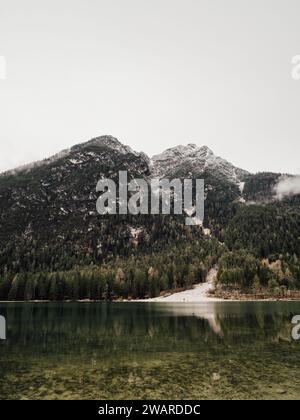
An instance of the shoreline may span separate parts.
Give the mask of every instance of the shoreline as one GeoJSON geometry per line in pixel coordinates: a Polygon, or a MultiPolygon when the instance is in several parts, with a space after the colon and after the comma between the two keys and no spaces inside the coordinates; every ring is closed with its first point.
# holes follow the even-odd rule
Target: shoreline
{"type": "Polygon", "coordinates": [[[235,302],[300,302],[300,291],[298,292],[299,296],[282,296],[282,297],[266,295],[262,291],[251,294],[244,293],[237,289],[233,290],[225,289],[216,291],[215,286],[215,282],[218,270],[216,266],[210,269],[207,275],[206,282],[195,284],[189,289],[171,292],[163,292],[165,294],[154,298],[130,299],[124,299],[122,298],[110,300],[93,300],[89,299],[73,300],[51,301],[53,300],[29,300],[7,301],[0,301],[0,304],[9,303],[92,303],[174,303],[193,304],[235,302]],[[255,297],[255,295],[260,295],[259,297],[255,297]]]}
{"type": "Polygon", "coordinates": [[[300,291],[289,291],[290,295],[280,296],[273,296],[269,294],[263,289],[253,290],[249,290],[249,293],[245,290],[224,287],[220,288],[215,287],[218,271],[218,266],[213,266],[208,273],[205,282],[195,284],[189,289],[173,291],[163,291],[160,296],[152,298],[118,298],[110,300],[98,300],[84,299],[72,300],[68,299],[64,300],[34,300],[0,301],[0,304],[9,303],[126,303],[188,303],[196,304],[211,303],[238,302],[300,302],[300,291]]]}
{"type": "Polygon", "coordinates": [[[257,298],[243,294],[237,297],[231,298],[224,298],[200,294],[198,297],[195,293],[203,286],[207,286],[207,282],[194,285],[193,289],[189,289],[179,292],[172,293],[165,296],[161,296],[153,298],[133,299],[116,299],[108,301],[109,300],[93,300],[89,299],[75,300],[62,300],[58,301],[46,300],[29,300],[7,301],[0,301],[0,304],[33,303],[39,304],[62,303],[68,304],[75,303],[89,304],[96,303],[147,303],[186,304],[196,304],[221,303],[246,302],[244,303],[255,302],[300,302],[300,297],[275,297],[267,296],[264,298],[257,298]]]}
{"type": "Polygon", "coordinates": [[[213,298],[209,298],[204,301],[197,301],[193,300],[189,301],[172,301],[165,299],[167,298],[159,297],[158,298],[136,299],[125,299],[119,300],[117,299],[109,301],[101,300],[74,300],[76,301],[68,300],[55,301],[43,300],[3,301],[0,301],[0,305],[3,304],[29,303],[34,304],[39,304],[62,303],[66,304],[77,303],[87,304],[98,303],[162,303],[173,303],[187,304],[192,303],[194,304],[199,303],[199,304],[206,303],[224,303],[243,302],[247,303],[252,302],[300,302],[300,298],[275,298],[270,297],[262,298],[241,298],[231,299],[213,298]]]}

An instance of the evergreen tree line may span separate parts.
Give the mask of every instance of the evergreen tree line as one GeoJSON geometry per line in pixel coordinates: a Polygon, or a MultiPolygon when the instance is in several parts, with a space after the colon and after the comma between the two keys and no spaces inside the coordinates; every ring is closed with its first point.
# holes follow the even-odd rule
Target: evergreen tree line
{"type": "Polygon", "coordinates": [[[300,214],[298,209],[288,208],[283,204],[277,203],[263,206],[254,205],[240,207],[237,213],[230,222],[226,230],[225,237],[225,243],[230,250],[239,250],[246,249],[259,258],[263,258],[278,259],[280,255],[290,254],[300,256],[300,214]]]}
{"type": "Polygon", "coordinates": [[[241,251],[226,252],[220,257],[219,264],[218,279],[219,283],[226,286],[237,287],[244,289],[255,288],[253,289],[265,288],[273,292],[278,292],[282,291],[300,289],[300,266],[298,257],[296,255],[290,256],[289,255],[281,256],[278,260],[260,259],[251,254],[246,250],[239,250],[241,251]]]}
{"type": "Polygon", "coordinates": [[[94,265],[82,267],[67,271],[47,272],[31,272],[7,273],[0,279],[0,300],[16,301],[21,300],[49,300],[54,301],[87,299],[96,300],[111,300],[121,298],[134,298],[157,297],[162,291],[171,290],[191,287],[194,283],[204,281],[208,271],[216,262],[223,249],[215,243],[213,247],[211,241],[207,241],[206,245],[197,242],[190,246],[178,247],[171,247],[165,251],[127,259],[117,258],[114,262],[106,263],[99,267],[94,265]]]}

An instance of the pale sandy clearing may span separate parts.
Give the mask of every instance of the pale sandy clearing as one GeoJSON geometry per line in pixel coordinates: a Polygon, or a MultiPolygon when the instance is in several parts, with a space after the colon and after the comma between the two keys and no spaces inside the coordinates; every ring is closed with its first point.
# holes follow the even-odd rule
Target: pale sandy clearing
{"type": "Polygon", "coordinates": [[[141,301],[154,302],[163,302],[176,303],[180,302],[193,303],[214,302],[223,301],[223,300],[208,295],[209,291],[214,289],[213,282],[217,274],[217,268],[212,268],[209,272],[207,277],[207,281],[203,283],[196,284],[192,289],[186,290],[182,292],[175,293],[165,297],[158,297],[150,299],[144,299],[141,301]]]}

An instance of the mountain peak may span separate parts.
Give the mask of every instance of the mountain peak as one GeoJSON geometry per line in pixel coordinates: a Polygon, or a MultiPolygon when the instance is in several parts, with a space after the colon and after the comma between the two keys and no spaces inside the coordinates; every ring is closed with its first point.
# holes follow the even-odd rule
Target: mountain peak
{"type": "Polygon", "coordinates": [[[204,145],[205,146],[202,146],[198,149],[206,153],[207,154],[213,155],[214,154],[212,150],[212,148],[211,150],[208,146],[204,145]]]}
{"type": "Polygon", "coordinates": [[[237,168],[229,162],[215,155],[213,151],[208,146],[204,145],[200,147],[193,143],[189,143],[186,145],[180,145],[166,150],[161,154],[153,156],[151,161],[154,174],[159,177],[169,176],[174,173],[183,175],[200,174],[206,171],[216,172],[218,174],[234,182],[239,182],[242,177],[248,173],[238,168],[237,168]]]}
{"type": "Polygon", "coordinates": [[[103,136],[98,136],[94,138],[85,143],[102,144],[112,145],[117,144],[121,144],[121,143],[118,139],[111,135],[101,135],[103,136]]]}
{"type": "Polygon", "coordinates": [[[79,143],[68,149],[65,149],[58,153],[48,158],[38,161],[27,164],[21,166],[5,172],[0,175],[0,176],[7,175],[13,175],[17,173],[23,172],[27,172],[35,168],[59,162],[63,159],[72,158],[70,159],[74,160],[74,154],[81,155],[81,160],[83,154],[85,154],[91,146],[95,148],[96,155],[106,153],[112,153],[119,155],[125,155],[129,154],[133,155],[138,158],[141,158],[149,164],[149,159],[144,153],[140,153],[136,152],[129,146],[123,144],[116,138],[110,135],[102,135],[81,143],[79,143]]]}
{"type": "Polygon", "coordinates": [[[126,154],[130,153],[136,155],[138,154],[130,147],[121,143],[118,139],[110,135],[103,135],[94,138],[86,142],[78,144],[71,149],[75,150],[79,148],[84,149],[87,147],[91,146],[95,146],[101,148],[107,148],[112,149],[120,153],[121,154],[126,154]]]}

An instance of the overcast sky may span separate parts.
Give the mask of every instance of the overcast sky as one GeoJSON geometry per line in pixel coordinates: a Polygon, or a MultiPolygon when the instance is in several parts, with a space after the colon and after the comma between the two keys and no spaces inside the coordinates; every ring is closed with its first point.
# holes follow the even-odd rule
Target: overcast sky
{"type": "Polygon", "coordinates": [[[291,58],[300,53],[300,0],[294,0],[27,0],[0,0],[0,56],[4,56],[7,64],[7,80],[0,80],[0,171],[49,156],[65,148],[99,135],[110,134],[139,151],[143,150],[150,156],[170,147],[191,142],[211,147],[215,153],[250,171],[269,170],[300,174],[300,82],[291,77],[291,58]]]}

